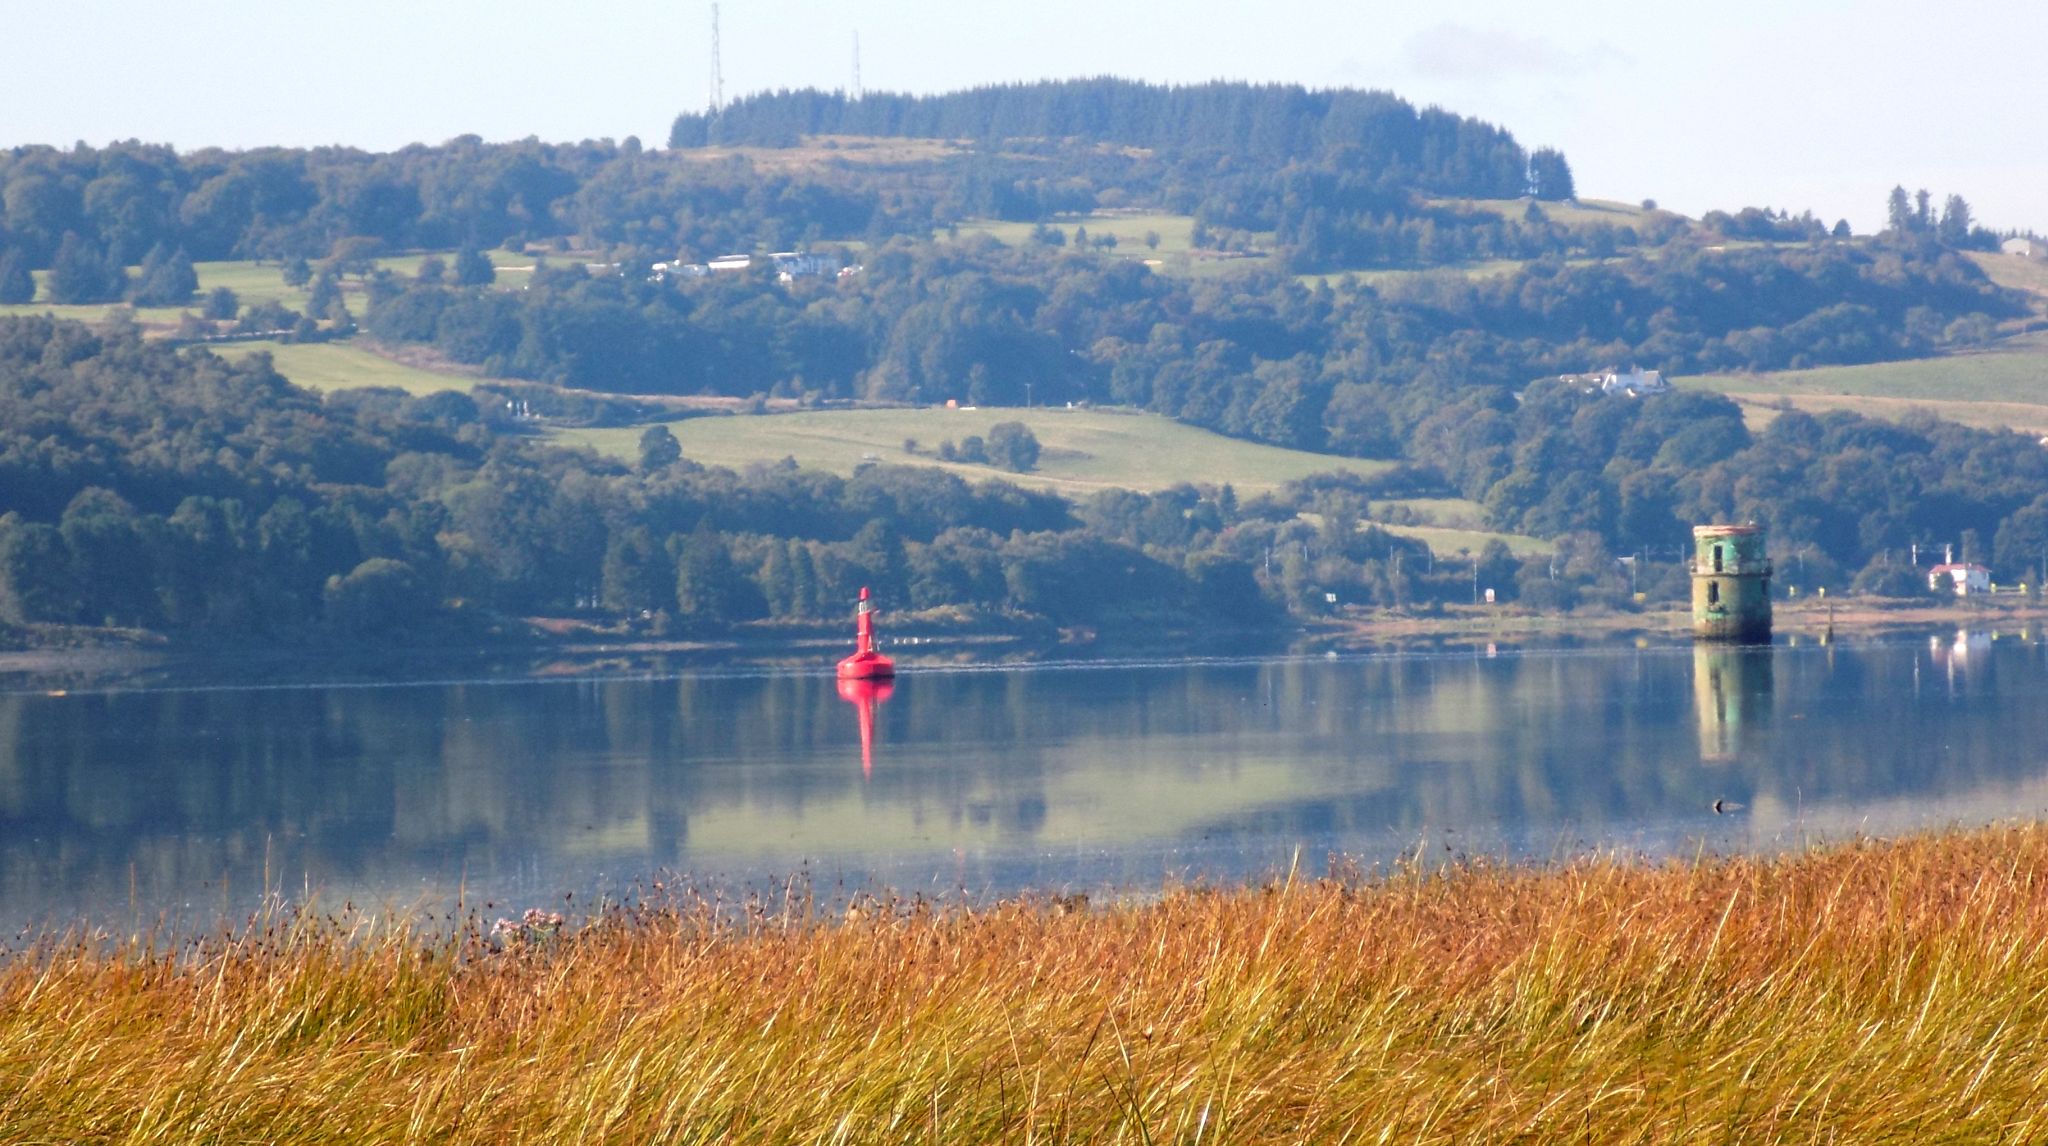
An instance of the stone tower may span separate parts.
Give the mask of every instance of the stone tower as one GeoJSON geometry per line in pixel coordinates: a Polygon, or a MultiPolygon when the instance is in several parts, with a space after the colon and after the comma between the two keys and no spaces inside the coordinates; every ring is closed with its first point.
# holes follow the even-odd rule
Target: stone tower
{"type": "Polygon", "coordinates": [[[1693,620],[1698,639],[1741,642],[1769,641],[1772,621],[1769,589],[1772,567],[1767,555],[1764,530],[1756,525],[1708,525],[1693,528],[1695,551],[1691,565],[1693,620]]]}

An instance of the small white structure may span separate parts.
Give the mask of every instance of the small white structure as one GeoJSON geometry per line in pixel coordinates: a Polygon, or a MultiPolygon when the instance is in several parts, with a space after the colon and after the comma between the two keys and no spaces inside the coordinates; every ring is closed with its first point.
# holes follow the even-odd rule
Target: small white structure
{"type": "Polygon", "coordinates": [[[749,254],[728,254],[716,257],[710,260],[707,265],[710,273],[746,271],[753,265],[753,256],[749,254]]]}
{"type": "Polygon", "coordinates": [[[699,278],[708,276],[710,272],[709,266],[701,263],[657,262],[651,265],[650,282],[666,282],[670,276],[685,278],[699,278]]]}
{"type": "Polygon", "coordinates": [[[1959,563],[1949,562],[1935,566],[1929,571],[1928,582],[1930,590],[1936,592],[1951,591],[1958,597],[1987,592],[1991,589],[1990,570],[1986,567],[1972,563],[1959,563]]]}
{"type": "Polygon", "coordinates": [[[1601,387],[1603,394],[1624,394],[1631,397],[1636,397],[1668,391],[1671,387],[1656,370],[1646,371],[1633,367],[1626,373],[1609,371],[1602,380],[1601,387]]]}
{"type": "Polygon", "coordinates": [[[1579,387],[1588,394],[1597,391],[1604,395],[1620,395],[1635,397],[1670,391],[1671,387],[1658,370],[1645,371],[1633,366],[1629,371],[1623,372],[1614,367],[1590,373],[1561,375],[1559,380],[1579,387]]]}
{"type": "Polygon", "coordinates": [[[768,256],[775,266],[779,280],[786,283],[801,277],[824,277],[836,274],[841,268],[837,259],[818,254],[799,252],[777,252],[768,256]]]}
{"type": "Polygon", "coordinates": [[[2001,249],[2004,254],[2033,259],[2048,259],[2048,242],[2041,239],[2025,237],[2015,237],[2002,240],[2001,249]]]}

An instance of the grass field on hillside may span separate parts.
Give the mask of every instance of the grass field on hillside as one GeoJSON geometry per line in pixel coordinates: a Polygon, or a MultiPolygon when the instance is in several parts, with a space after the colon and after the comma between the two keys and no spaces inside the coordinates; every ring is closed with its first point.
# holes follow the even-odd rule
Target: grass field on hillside
{"type": "MultiPolygon", "coordinates": [[[[1146,213],[1142,214],[1106,214],[1058,218],[1047,224],[1050,229],[1062,232],[1071,244],[1079,230],[1085,228],[1091,236],[1114,235],[1119,243],[1111,253],[1126,256],[1164,257],[1189,252],[1192,248],[1193,216],[1146,213]],[[1157,234],[1160,240],[1156,249],[1147,247],[1144,240],[1148,234],[1157,234]]],[[[1011,246],[1029,242],[1036,223],[985,220],[959,224],[958,231],[962,234],[978,233],[990,235],[1011,246]]]]}
{"type": "MultiPolygon", "coordinates": [[[[276,301],[294,310],[304,310],[308,290],[284,284],[281,264],[272,261],[238,260],[194,263],[200,291],[191,302],[178,306],[133,308],[135,319],[146,327],[175,328],[182,311],[199,311],[205,294],[223,285],[234,291],[243,307],[276,301]]],[[[0,305],[0,315],[54,314],[58,317],[94,323],[102,321],[113,311],[127,306],[122,303],[58,305],[47,302],[47,272],[37,270],[38,300],[28,303],[0,305]]],[[[531,268],[535,257],[493,249],[486,254],[500,270],[499,286],[516,287],[525,280],[520,271],[505,268],[531,268]]],[[[377,265],[407,279],[415,275],[428,253],[418,252],[377,259],[377,265]]],[[[346,303],[360,320],[365,306],[360,279],[348,277],[341,284],[346,303]]],[[[452,262],[453,252],[437,252],[444,262],[452,262]]],[[[130,267],[131,277],[139,269],[130,267]]]]}
{"type": "Polygon", "coordinates": [[[2024,258],[2002,253],[1978,252],[1966,252],[1965,257],[1982,269],[1993,282],[2001,286],[2030,293],[2048,301],[2048,261],[2024,258]]]}
{"type": "Polygon", "coordinates": [[[1916,409],[1970,425],[2012,428],[2035,432],[2048,428],[2048,332],[2016,337],[1983,351],[1913,360],[1749,374],[1703,375],[1678,378],[1676,384],[1728,394],[1763,410],[1782,399],[1795,408],[1813,410],[1846,409],[1876,417],[1897,419],[1916,409]]]}
{"type": "Polygon", "coordinates": [[[374,387],[396,387],[416,396],[447,390],[469,391],[477,382],[475,378],[429,372],[388,359],[346,342],[287,344],[270,341],[222,344],[212,349],[223,358],[237,359],[259,351],[271,353],[276,370],[295,384],[318,391],[374,387]]]}
{"type": "Polygon", "coordinates": [[[973,151],[971,142],[916,137],[818,135],[806,136],[798,147],[715,146],[678,149],[665,153],[691,163],[722,164],[736,158],[745,160],[755,171],[780,173],[836,166],[901,165],[929,164],[973,151]]]}
{"type": "MultiPolygon", "coordinates": [[[[999,477],[1024,485],[1078,496],[1109,488],[1156,490],[1184,482],[1231,482],[1241,496],[1249,496],[1311,473],[1344,470],[1365,474],[1383,472],[1391,463],[1314,454],[1228,438],[1156,415],[1091,410],[996,408],[954,410],[938,408],[834,411],[690,419],[670,424],[687,458],[737,468],[790,456],[805,466],[848,475],[864,461],[936,466],[973,481],[999,477]],[[1036,471],[1014,475],[985,465],[941,462],[935,455],[941,441],[987,435],[991,426],[1002,421],[1023,421],[1045,447],[1036,471]],[[902,450],[907,437],[920,444],[915,456],[902,450]]],[[[567,430],[558,435],[566,444],[583,444],[617,457],[634,458],[643,428],[567,430]]]]}
{"type": "MultiPolygon", "coordinates": [[[[1270,255],[1222,258],[1195,253],[1192,242],[1193,216],[1158,213],[1119,213],[1059,217],[1046,225],[1065,235],[1070,247],[1080,229],[1085,228],[1091,237],[1107,234],[1117,237],[1117,247],[1103,252],[1112,256],[1142,261],[1165,272],[1203,276],[1228,273],[1244,268],[1270,266],[1270,255]],[[1156,249],[1146,246],[1146,235],[1155,233],[1160,239],[1156,249]]],[[[989,220],[960,223],[955,230],[958,235],[986,234],[1012,247],[1030,243],[1035,223],[989,220]]],[[[1270,244],[1271,235],[1255,235],[1255,239],[1262,247],[1270,244]]]]}
{"type": "MultiPolygon", "coordinates": [[[[864,462],[925,465],[948,470],[970,481],[1002,480],[1080,498],[1112,487],[1150,491],[1182,483],[1230,483],[1241,497],[1249,497],[1309,474],[1339,470],[1368,474],[1384,471],[1392,463],[1308,453],[1225,437],[1156,415],[1095,410],[984,408],[976,410],[868,410],[699,418],[669,424],[688,459],[734,468],[793,456],[801,465],[847,475],[864,462]],[[1017,475],[985,465],[941,462],[935,455],[940,441],[986,434],[994,423],[1022,420],[1045,447],[1036,471],[1017,475]],[[904,453],[905,438],[917,439],[918,454],[904,453]]],[[[1424,539],[1436,552],[1477,551],[1492,539],[1501,539],[1518,553],[1547,551],[1548,546],[1535,539],[1486,531],[1479,526],[1480,507],[1460,499],[1416,499],[1375,503],[1412,510],[1417,523],[1385,526],[1393,533],[1424,539]]],[[[559,431],[555,436],[562,444],[588,446],[610,456],[633,459],[644,427],[559,431]]]]}
{"type": "MultiPolygon", "coordinates": [[[[1605,223],[1618,227],[1636,225],[1654,216],[1667,213],[1615,201],[1583,199],[1570,201],[1546,201],[1537,203],[1538,208],[1554,223],[1568,227],[1579,227],[1605,223]]],[[[1525,199],[1437,199],[1431,201],[1431,206],[1458,208],[1493,214],[1505,219],[1522,219],[1532,201],[1525,199]]]]}

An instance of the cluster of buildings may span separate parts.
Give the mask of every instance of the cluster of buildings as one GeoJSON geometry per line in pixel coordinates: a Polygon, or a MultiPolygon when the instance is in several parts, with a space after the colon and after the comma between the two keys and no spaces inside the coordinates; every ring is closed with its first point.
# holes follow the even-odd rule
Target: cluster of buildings
{"type": "Polygon", "coordinates": [[[850,277],[863,269],[859,266],[843,266],[838,257],[808,252],[777,252],[765,255],[739,254],[721,255],[704,263],[660,262],[652,264],[652,281],[665,282],[671,276],[682,278],[706,278],[714,275],[746,272],[763,263],[771,265],[778,281],[789,284],[800,278],[850,277]]]}
{"type": "Polygon", "coordinates": [[[1561,382],[1582,388],[1586,393],[1599,392],[1605,395],[1619,395],[1637,397],[1670,391],[1671,387],[1658,370],[1645,371],[1633,366],[1629,371],[1623,372],[1614,367],[1589,373],[1559,375],[1561,382]]]}

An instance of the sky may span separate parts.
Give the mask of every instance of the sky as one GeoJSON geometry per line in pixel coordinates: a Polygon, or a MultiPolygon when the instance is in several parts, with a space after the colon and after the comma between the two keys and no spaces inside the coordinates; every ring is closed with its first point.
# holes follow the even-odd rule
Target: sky
{"type": "MultiPolygon", "coordinates": [[[[1450,1],[1035,0],[1002,6],[975,0],[724,0],[718,21],[725,97],[769,88],[851,88],[856,35],[864,88],[929,93],[998,82],[1110,74],[1166,84],[1225,79],[1379,89],[1505,126],[1527,147],[1557,146],[1570,160],[1581,197],[1658,203],[1686,213],[1764,205],[1876,229],[1891,186],[1963,194],[1983,225],[2048,232],[2048,154],[2036,118],[2048,104],[2048,5],[2035,0],[1958,0],[1945,6],[1880,0],[1724,0],[1706,4],[1646,0],[1450,1]]],[[[660,146],[677,111],[703,109],[710,93],[711,3],[640,0],[359,0],[332,8],[249,0],[0,2],[10,47],[0,108],[0,146],[140,139],[179,147],[344,144],[379,150],[473,133],[490,140],[637,137],[660,146]]]]}

